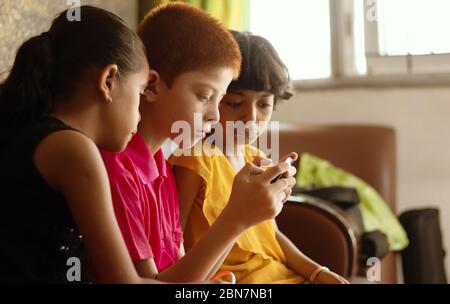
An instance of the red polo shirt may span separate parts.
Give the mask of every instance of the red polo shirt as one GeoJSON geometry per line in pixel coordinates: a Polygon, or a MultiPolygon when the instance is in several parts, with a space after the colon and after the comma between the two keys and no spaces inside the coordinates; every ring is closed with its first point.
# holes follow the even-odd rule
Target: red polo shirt
{"type": "Polygon", "coordinates": [[[115,214],[127,246],[133,261],[138,261],[153,258],[159,272],[163,270],[177,261],[180,244],[183,242],[182,232],[179,221],[178,196],[174,177],[170,166],[164,157],[163,153],[160,149],[153,155],[140,135],[136,134],[122,153],[113,153],[102,150],[101,152],[109,177],[115,214]]]}

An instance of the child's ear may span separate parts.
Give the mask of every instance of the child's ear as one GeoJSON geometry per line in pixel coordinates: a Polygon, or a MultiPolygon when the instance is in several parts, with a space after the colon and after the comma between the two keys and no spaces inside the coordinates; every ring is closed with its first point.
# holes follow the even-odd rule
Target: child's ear
{"type": "Polygon", "coordinates": [[[112,90],[115,88],[118,74],[118,66],[115,64],[111,64],[104,67],[101,71],[100,76],[98,80],[98,86],[102,96],[104,99],[105,103],[110,103],[112,100],[112,90]]]}
{"type": "Polygon", "coordinates": [[[150,69],[149,74],[149,80],[147,84],[147,86],[144,91],[143,97],[144,97],[146,101],[151,102],[155,102],[157,98],[159,91],[159,87],[161,80],[161,79],[157,71],[150,69]]]}

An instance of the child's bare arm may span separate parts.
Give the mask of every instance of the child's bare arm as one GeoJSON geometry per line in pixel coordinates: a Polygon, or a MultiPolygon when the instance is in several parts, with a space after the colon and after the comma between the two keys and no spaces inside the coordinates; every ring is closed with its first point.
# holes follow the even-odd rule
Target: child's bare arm
{"type": "Polygon", "coordinates": [[[38,170],[51,187],[61,192],[65,198],[85,243],[93,264],[97,278],[102,283],[156,283],[158,281],[140,278],[136,271],[129,255],[114,214],[108,178],[99,152],[94,143],[82,134],[72,131],[61,131],[50,135],[41,142],[34,155],[34,160],[38,170]]]}
{"type": "MultiPolygon", "coordinates": [[[[180,223],[184,231],[189,217],[192,206],[197,198],[202,185],[202,178],[195,172],[189,169],[182,167],[178,166],[174,166],[173,170],[175,177],[179,199],[180,211],[180,223]]],[[[207,278],[211,278],[217,271],[220,267],[233,246],[232,244],[222,255],[215,265],[211,270],[207,276],[207,278]]]]}
{"type": "Polygon", "coordinates": [[[179,200],[180,225],[181,225],[183,231],[184,231],[190,215],[191,209],[197,197],[202,185],[202,178],[195,172],[189,169],[182,167],[178,166],[174,166],[173,168],[179,200]]]}
{"type": "Polygon", "coordinates": [[[218,271],[220,267],[225,260],[232,248],[233,248],[234,244],[233,244],[226,250],[222,256],[210,272],[207,277],[210,278],[214,276],[218,271]]]}

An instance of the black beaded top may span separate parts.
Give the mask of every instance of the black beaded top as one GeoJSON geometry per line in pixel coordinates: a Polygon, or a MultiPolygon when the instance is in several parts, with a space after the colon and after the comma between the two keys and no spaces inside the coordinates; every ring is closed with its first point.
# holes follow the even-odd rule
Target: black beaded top
{"type": "Polygon", "coordinates": [[[62,194],[52,189],[42,177],[35,166],[33,159],[34,152],[41,141],[47,136],[55,132],[63,130],[75,130],[54,117],[48,116],[38,122],[19,131],[14,136],[6,145],[0,143],[0,283],[78,283],[88,282],[88,276],[86,271],[87,257],[83,244],[82,236],[78,234],[77,229],[68,206],[62,194]]]}

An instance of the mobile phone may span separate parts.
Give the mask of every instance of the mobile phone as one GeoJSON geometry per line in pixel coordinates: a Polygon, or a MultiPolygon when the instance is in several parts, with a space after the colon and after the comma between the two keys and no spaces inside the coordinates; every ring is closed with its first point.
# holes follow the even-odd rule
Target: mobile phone
{"type": "MultiPolygon", "coordinates": [[[[282,178],[285,178],[285,176],[284,176],[286,172],[284,172],[280,174],[271,181],[271,183],[275,183],[277,181],[282,178]]],[[[295,161],[290,157],[288,157],[284,162],[293,165],[291,164],[295,161]]]]}

